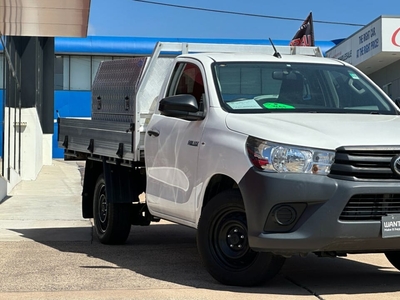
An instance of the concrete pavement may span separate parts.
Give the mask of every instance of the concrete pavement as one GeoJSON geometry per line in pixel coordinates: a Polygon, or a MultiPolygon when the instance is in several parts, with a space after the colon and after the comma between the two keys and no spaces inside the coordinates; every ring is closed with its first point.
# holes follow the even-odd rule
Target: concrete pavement
{"type": "Polygon", "coordinates": [[[345,299],[400,299],[400,289],[398,285],[400,273],[392,267],[382,254],[350,255],[346,258],[318,258],[313,255],[288,259],[281,271],[268,285],[254,288],[228,287],[218,284],[205,270],[196,251],[195,230],[166,222],[156,223],[147,227],[134,226],[126,244],[115,246],[102,245],[96,239],[92,239],[92,223],[81,217],[81,184],[80,163],[54,160],[52,166],[44,166],[36,181],[22,181],[0,205],[0,299],[162,299],[180,300],[193,299],[304,299],[324,299],[328,300],[345,299]]]}
{"type": "Polygon", "coordinates": [[[161,222],[149,227],[133,227],[129,240],[125,245],[114,246],[102,245],[96,239],[92,240],[92,223],[81,217],[81,175],[78,163],[54,160],[52,166],[44,166],[36,180],[20,182],[0,205],[0,299],[163,299],[244,299],[270,298],[266,293],[273,293],[275,299],[296,299],[299,295],[304,299],[313,299],[309,292],[279,277],[267,292],[264,288],[246,289],[238,287],[225,287],[213,280],[203,267],[197,253],[194,230],[167,222],[161,222]]]}
{"type": "Polygon", "coordinates": [[[67,162],[60,160],[54,160],[51,166],[43,166],[37,179],[33,181],[23,181],[18,184],[1,203],[0,208],[0,241],[11,241],[32,239],[36,241],[90,241],[92,237],[92,228],[90,220],[86,220],[82,218],[81,209],[81,200],[80,196],[82,190],[79,166],[77,162],[67,162]],[[28,238],[20,234],[21,229],[41,228],[43,230],[38,231],[38,236],[31,236],[28,238]],[[55,228],[61,228],[70,229],[65,231],[59,230],[55,231],[55,228]],[[69,231],[73,231],[72,236],[69,231]]]}

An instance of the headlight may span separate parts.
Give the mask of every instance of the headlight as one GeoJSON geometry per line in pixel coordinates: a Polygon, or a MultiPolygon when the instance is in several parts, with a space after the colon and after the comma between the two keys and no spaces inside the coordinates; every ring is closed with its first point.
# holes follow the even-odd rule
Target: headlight
{"type": "Polygon", "coordinates": [[[334,160],[335,153],[331,151],[327,151],[318,149],[305,148],[291,145],[286,145],[273,143],[252,137],[249,137],[246,144],[249,157],[253,165],[258,168],[263,170],[275,172],[282,172],[305,173],[325,175],[329,174],[331,166],[334,160]]]}

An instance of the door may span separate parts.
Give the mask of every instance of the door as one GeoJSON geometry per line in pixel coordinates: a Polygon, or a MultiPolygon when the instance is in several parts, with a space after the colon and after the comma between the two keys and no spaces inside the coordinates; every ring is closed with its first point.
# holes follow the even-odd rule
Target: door
{"type": "MultiPolygon", "coordinates": [[[[196,190],[197,186],[196,180],[198,157],[204,125],[207,119],[192,121],[170,116],[155,113],[148,124],[145,140],[145,159],[147,176],[146,199],[150,212],[163,218],[187,224],[195,223],[196,190]]],[[[206,100],[201,67],[194,62],[178,62],[175,67],[166,93],[166,97],[181,94],[192,94],[196,99],[202,111],[206,100]]]]}

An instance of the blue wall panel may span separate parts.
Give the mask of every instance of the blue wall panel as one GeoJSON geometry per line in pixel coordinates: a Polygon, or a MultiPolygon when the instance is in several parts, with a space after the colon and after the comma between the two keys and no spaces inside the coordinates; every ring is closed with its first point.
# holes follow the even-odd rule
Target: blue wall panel
{"type": "Polygon", "coordinates": [[[1,111],[0,116],[0,153],[0,157],[3,157],[3,144],[4,134],[3,136],[4,131],[4,106],[3,95],[4,97],[3,89],[0,89],[0,107],[3,108],[1,111]]]}
{"type": "Polygon", "coordinates": [[[91,117],[91,91],[55,91],[54,104],[54,124],[53,147],[53,158],[63,158],[64,149],[58,147],[58,130],[57,117],[91,117]]]}

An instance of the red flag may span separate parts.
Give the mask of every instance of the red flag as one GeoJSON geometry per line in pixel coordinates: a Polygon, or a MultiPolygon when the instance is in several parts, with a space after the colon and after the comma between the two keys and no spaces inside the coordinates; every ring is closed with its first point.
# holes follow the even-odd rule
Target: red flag
{"type": "Polygon", "coordinates": [[[310,11],[310,13],[297,32],[291,41],[289,45],[292,46],[315,46],[313,23],[312,14],[310,11]]]}

